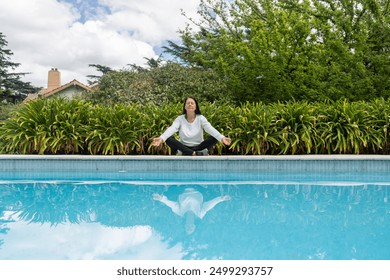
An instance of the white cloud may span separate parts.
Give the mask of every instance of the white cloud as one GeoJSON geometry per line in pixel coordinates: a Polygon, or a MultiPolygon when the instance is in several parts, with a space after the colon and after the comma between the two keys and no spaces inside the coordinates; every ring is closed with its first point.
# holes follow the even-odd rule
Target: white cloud
{"type": "Polygon", "coordinates": [[[124,31],[129,30],[133,31],[135,38],[154,44],[160,44],[167,39],[178,39],[177,31],[179,27],[183,27],[186,20],[181,14],[181,10],[186,11],[189,16],[195,16],[197,8],[199,4],[200,0],[159,0],[146,0],[142,1],[132,0],[101,0],[102,3],[110,7],[112,13],[107,18],[107,23],[115,29],[124,31]]]}
{"type": "Polygon", "coordinates": [[[146,0],[142,1],[134,0],[99,0],[100,6],[91,6],[92,2],[73,0],[74,5],[54,0],[0,0],[0,25],[8,43],[8,48],[15,54],[10,58],[14,62],[22,63],[17,72],[32,72],[22,80],[28,81],[37,86],[46,86],[47,80],[47,71],[54,67],[61,71],[62,83],[66,83],[74,79],[86,83],[86,75],[95,74],[88,64],[99,64],[111,67],[115,69],[120,69],[131,63],[142,64],[146,61],[144,57],[156,57],[160,54],[154,52],[167,40],[178,40],[177,30],[183,27],[187,19],[180,14],[180,9],[186,10],[189,15],[194,15],[200,0],[146,0]]]}
{"type": "Polygon", "coordinates": [[[151,226],[136,226],[120,228],[114,227],[107,227],[97,223],[87,223],[73,224],[68,222],[53,226],[46,224],[28,223],[20,220],[7,224],[9,230],[6,235],[0,234],[0,237],[4,242],[1,249],[1,259],[25,259],[30,260],[39,259],[70,260],[119,259],[150,260],[177,259],[183,258],[182,246],[178,244],[172,247],[162,240],[161,236],[151,226]]]}

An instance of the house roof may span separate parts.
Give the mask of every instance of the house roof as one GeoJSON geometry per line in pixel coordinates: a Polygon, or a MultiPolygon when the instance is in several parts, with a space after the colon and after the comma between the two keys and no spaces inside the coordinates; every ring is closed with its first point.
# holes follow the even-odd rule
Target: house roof
{"type": "Polygon", "coordinates": [[[78,86],[88,91],[92,90],[91,89],[90,87],[80,82],[75,79],[70,82],[52,90],[47,92],[44,92],[42,95],[42,97],[47,97],[64,90],[72,86],[78,86]]]}
{"type": "Polygon", "coordinates": [[[54,89],[49,91],[46,90],[48,89],[43,89],[39,91],[39,92],[35,94],[31,94],[27,96],[27,98],[23,101],[25,102],[36,99],[36,98],[41,97],[45,98],[51,96],[68,88],[73,86],[77,86],[87,91],[91,91],[93,89],[92,88],[74,79],[70,82],[54,89]]]}

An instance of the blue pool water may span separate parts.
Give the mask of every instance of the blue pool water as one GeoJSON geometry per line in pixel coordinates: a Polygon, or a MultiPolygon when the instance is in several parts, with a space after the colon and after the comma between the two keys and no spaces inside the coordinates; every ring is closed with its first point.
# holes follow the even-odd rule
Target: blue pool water
{"type": "Polygon", "coordinates": [[[73,173],[34,173],[33,180],[24,175],[0,179],[0,259],[255,259],[292,260],[325,259],[390,259],[390,177],[388,173],[315,173],[240,173],[221,176],[217,174],[197,173],[178,176],[174,173],[166,174],[161,180],[161,174],[120,172],[114,175],[98,173],[81,178],[73,173]]]}

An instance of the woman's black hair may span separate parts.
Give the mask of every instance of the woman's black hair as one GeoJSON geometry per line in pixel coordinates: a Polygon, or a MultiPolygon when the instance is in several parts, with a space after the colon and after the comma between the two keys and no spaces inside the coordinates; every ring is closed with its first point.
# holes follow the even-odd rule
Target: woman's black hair
{"type": "Polygon", "coordinates": [[[186,111],[185,107],[186,105],[186,101],[189,99],[193,99],[195,102],[196,107],[195,114],[197,115],[201,115],[201,113],[197,100],[193,97],[189,96],[185,98],[183,108],[183,114],[186,115],[186,111]]]}

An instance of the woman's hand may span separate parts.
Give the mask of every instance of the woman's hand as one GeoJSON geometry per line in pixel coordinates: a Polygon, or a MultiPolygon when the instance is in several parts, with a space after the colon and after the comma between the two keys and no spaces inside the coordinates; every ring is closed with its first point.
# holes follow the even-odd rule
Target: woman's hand
{"type": "Polygon", "coordinates": [[[228,146],[231,144],[231,138],[227,137],[223,137],[225,138],[222,138],[222,143],[228,146]]]}
{"type": "Polygon", "coordinates": [[[154,138],[153,140],[153,144],[152,145],[156,147],[160,146],[162,144],[163,140],[162,138],[158,137],[159,138],[154,138]]]}
{"type": "Polygon", "coordinates": [[[159,201],[162,201],[163,200],[165,196],[155,193],[154,192],[152,196],[153,200],[159,201]]]}

